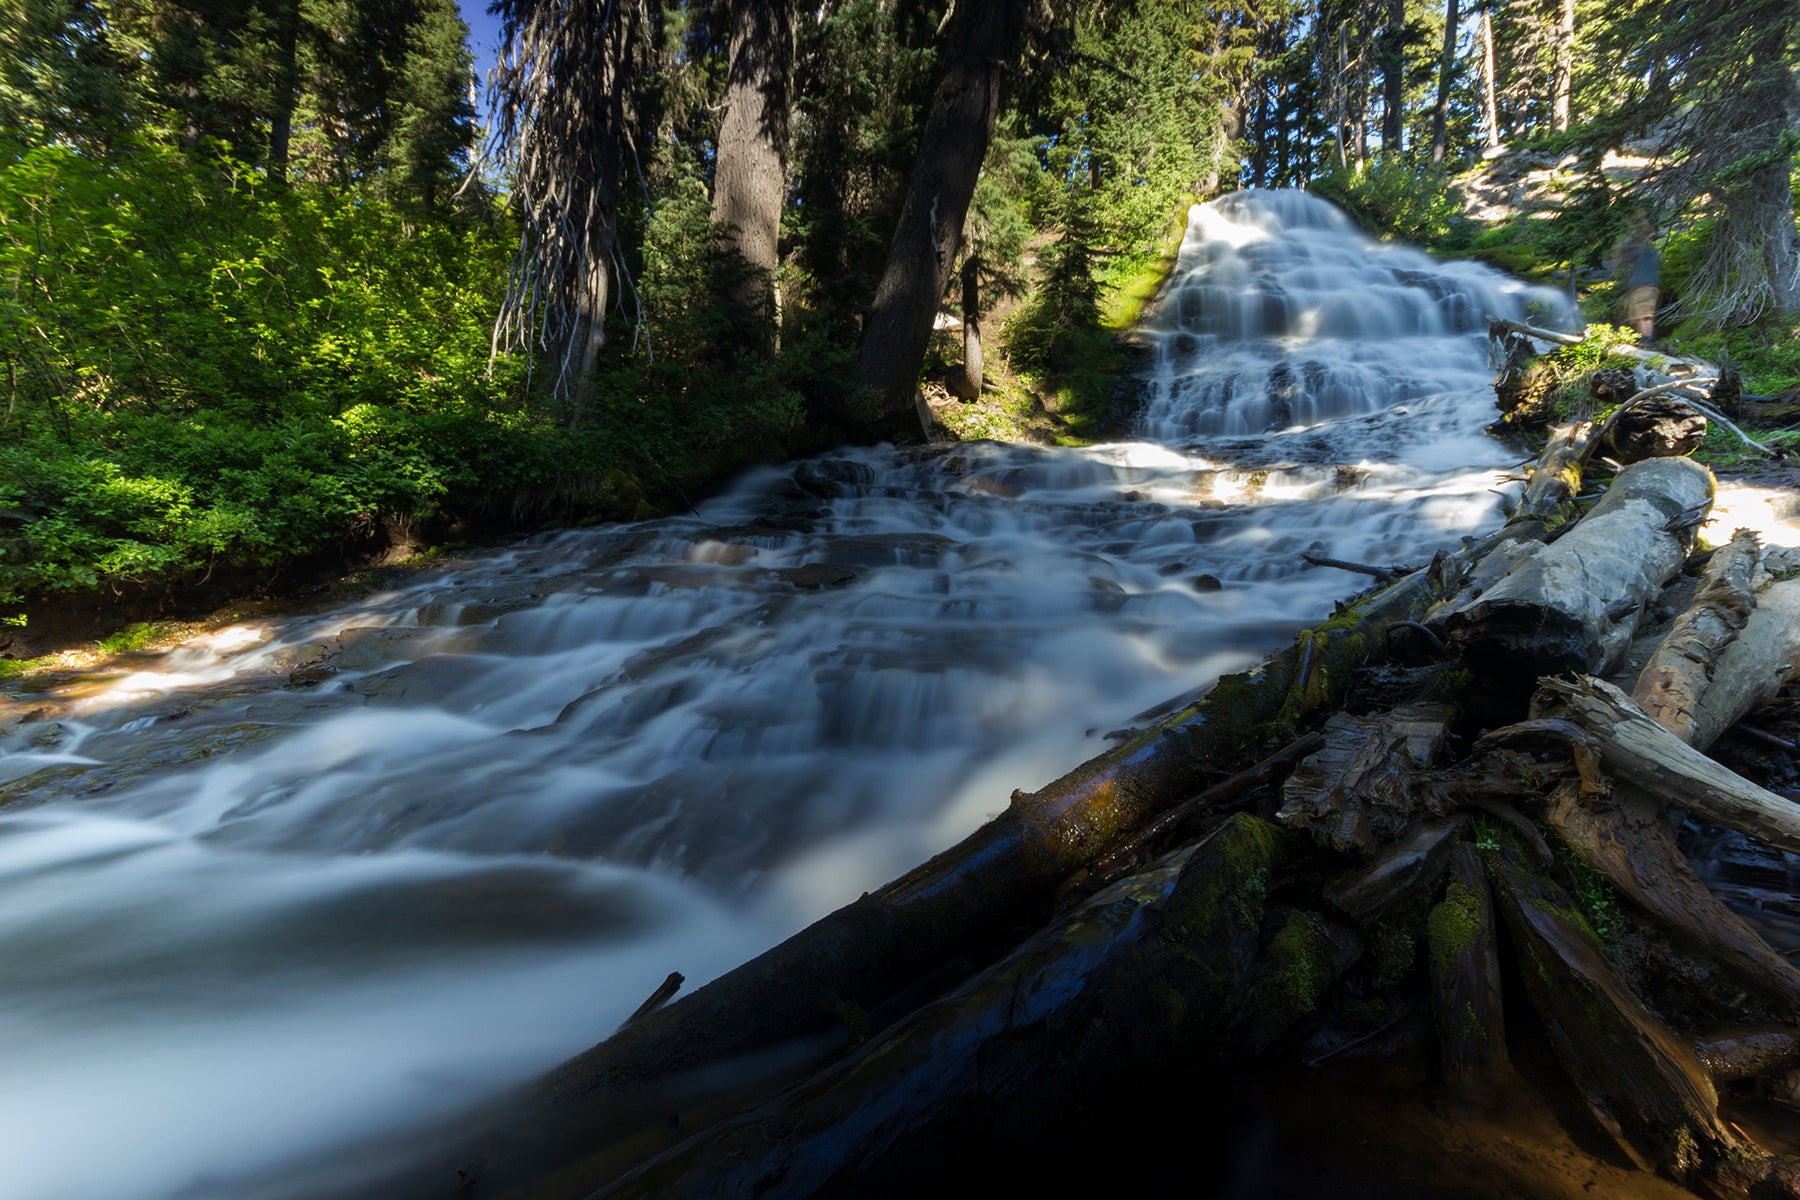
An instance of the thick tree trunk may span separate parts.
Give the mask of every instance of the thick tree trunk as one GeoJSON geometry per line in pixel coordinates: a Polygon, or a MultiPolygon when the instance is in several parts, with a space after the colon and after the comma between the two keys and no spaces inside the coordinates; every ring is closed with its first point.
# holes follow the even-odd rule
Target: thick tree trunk
{"type": "Polygon", "coordinates": [[[742,272],[729,280],[729,300],[740,304],[774,328],[774,276],[779,263],[779,233],[787,186],[786,169],[794,55],[793,0],[735,0],[728,73],[715,168],[712,221],[721,228],[720,249],[741,259],[742,272]]]}
{"type": "Polygon", "coordinates": [[[961,273],[964,355],[961,369],[952,378],[952,390],[964,401],[978,399],[983,383],[984,367],[980,328],[981,316],[980,278],[981,260],[979,255],[971,254],[964,261],[961,273]]]}
{"type": "Polygon", "coordinates": [[[1600,503],[1564,536],[1529,555],[1478,597],[1434,615],[1453,647],[1477,670],[1488,670],[1529,683],[1544,675],[1568,671],[1604,673],[1626,652],[1646,604],[1683,565],[1693,539],[1693,526],[1683,523],[1710,506],[1714,487],[1710,471],[1686,459],[1653,459],[1624,468],[1600,503]]]}
{"type": "Polygon", "coordinates": [[[1403,150],[1405,81],[1405,59],[1404,46],[1406,17],[1405,0],[1387,0],[1387,25],[1382,39],[1383,103],[1382,150],[1403,150]]]}
{"type": "Polygon", "coordinates": [[[1555,30],[1551,125],[1554,132],[1565,132],[1570,124],[1576,5],[1576,0],[1560,0],[1558,22],[1555,30]]]}
{"type": "Polygon", "coordinates": [[[1455,63],[1455,53],[1459,19],[1459,0],[1446,0],[1445,36],[1439,66],[1438,90],[1433,113],[1431,155],[1432,164],[1443,164],[1447,151],[1447,124],[1450,95],[1455,63]]]}
{"type": "Polygon", "coordinates": [[[857,383],[875,396],[876,412],[870,427],[879,436],[918,436],[928,427],[917,398],[917,378],[951,268],[957,258],[965,217],[998,114],[1003,76],[1012,64],[1024,24],[1025,0],[994,0],[990,3],[957,5],[942,41],[937,79],[919,150],[881,280],[864,326],[857,383]]]}
{"type": "Polygon", "coordinates": [[[1483,88],[1483,108],[1485,120],[1486,143],[1489,148],[1495,148],[1501,145],[1497,100],[1496,59],[1491,15],[1485,8],[1482,13],[1480,25],[1483,62],[1482,70],[1483,88]]]}
{"type": "Polygon", "coordinates": [[[271,128],[267,167],[269,177],[279,183],[287,183],[293,118],[297,98],[298,74],[297,60],[300,20],[298,0],[283,0],[275,9],[277,59],[270,116],[271,128]]]}
{"type": "Polygon", "coordinates": [[[1745,715],[1775,700],[1783,685],[1796,677],[1795,664],[1800,664],[1800,579],[1788,579],[1763,586],[1756,594],[1756,605],[1734,640],[1719,655],[1709,688],[1701,695],[1693,715],[1690,744],[1705,749],[1745,715]]]}

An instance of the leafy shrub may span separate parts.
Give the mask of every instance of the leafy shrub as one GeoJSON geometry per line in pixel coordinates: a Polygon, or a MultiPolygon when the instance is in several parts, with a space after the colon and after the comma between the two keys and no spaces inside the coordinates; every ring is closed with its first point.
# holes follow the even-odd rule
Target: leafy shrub
{"type": "Polygon", "coordinates": [[[1447,176],[1440,168],[1419,164],[1403,154],[1380,154],[1354,170],[1337,170],[1310,184],[1312,191],[1342,206],[1365,230],[1422,246],[1433,246],[1447,238],[1459,216],[1457,203],[1449,194],[1447,176]]]}

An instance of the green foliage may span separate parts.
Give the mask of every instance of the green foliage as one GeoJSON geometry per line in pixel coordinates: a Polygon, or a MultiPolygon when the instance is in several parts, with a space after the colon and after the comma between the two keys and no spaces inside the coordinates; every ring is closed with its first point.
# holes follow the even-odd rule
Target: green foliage
{"type": "Polygon", "coordinates": [[[1574,885],[1573,898],[1582,916],[1594,932],[1603,940],[1609,939],[1620,930],[1624,916],[1618,895],[1600,871],[1586,863],[1566,847],[1559,845],[1558,851],[1574,885]]]}
{"type": "Polygon", "coordinates": [[[208,569],[217,563],[266,564],[325,549],[390,515],[410,518],[491,501],[554,471],[554,429],[518,401],[496,402],[516,389],[521,364],[503,360],[488,378],[488,328],[505,252],[499,229],[415,223],[366,193],[270,188],[237,163],[196,164],[178,150],[140,142],[101,163],[59,146],[35,149],[0,171],[0,366],[12,388],[0,428],[0,508],[26,517],[11,541],[0,540],[0,598],[208,569]]]}
{"type": "Polygon", "coordinates": [[[1448,180],[1443,171],[1416,163],[1410,156],[1384,152],[1355,170],[1337,170],[1313,182],[1312,191],[1342,206],[1365,230],[1427,247],[1441,242],[1449,235],[1458,216],[1458,205],[1448,192],[1448,180]]]}

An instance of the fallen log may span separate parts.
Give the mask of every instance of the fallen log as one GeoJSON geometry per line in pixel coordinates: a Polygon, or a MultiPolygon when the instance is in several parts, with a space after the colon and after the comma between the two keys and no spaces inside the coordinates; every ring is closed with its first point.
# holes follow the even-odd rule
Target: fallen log
{"type": "Polygon", "coordinates": [[[1500,580],[1475,597],[1438,609],[1429,620],[1444,630],[1447,642],[1475,669],[1529,682],[1543,675],[1567,671],[1602,673],[1626,652],[1646,604],[1683,565],[1692,544],[1692,530],[1672,526],[1678,519],[1710,504],[1714,485],[1709,471],[1687,459],[1651,459],[1622,469],[1600,502],[1562,538],[1522,557],[1500,580]]]}
{"type": "Polygon", "coordinates": [[[1675,620],[1638,676],[1631,698],[1647,715],[1683,741],[1693,744],[1693,727],[1702,697],[1713,684],[1719,658],[1744,627],[1756,604],[1752,586],[1761,546],[1754,532],[1741,530],[1711,558],[1690,608],[1675,620]]]}
{"type": "Polygon", "coordinates": [[[1715,1083],[1735,1082],[1800,1069],[1800,1028],[1771,1025],[1718,1031],[1693,1040],[1695,1053],[1715,1083]]]}
{"type": "MultiPolygon", "coordinates": [[[[1672,355],[1636,346],[1618,345],[1610,348],[1609,353],[1644,363],[1664,374],[1703,374],[1718,377],[1718,367],[1706,360],[1691,356],[1672,355]]],[[[1488,316],[1490,337],[1498,339],[1505,334],[1519,335],[1562,346],[1579,345],[1586,341],[1586,334],[1573,334],[1545,329],[1520,322],[1488,316]]]]}
{"type": "Polygon", "coordinates": [[[1269,907],[1266,883],[1283,859],[1285,834],[1257,819],[1238,814],[1167,864],[1109,887],[943,999],[925,1006],[861,1050],[758,1108],[713,1126],[597,1193],[601,1197],[766,1197],[906,1195],[927,1184],[944,1163],[1015,1159],[1022,1148],[1052,1153],[1057,1139],[1091,1137],[1086,1100],[1125,1085],[1139,1096],[1158,1080],[1191,1088],[1209,1063],[1230,1053],[1251,1054],[1303,1015],[1351,960],[1314,914],[1269,907]]]}
{"type": "Polygon", "coordinates": [[[1495,910],[1479,851],[1467,844],[1454,847],[1450,861],[1452,875],[1443,899],[1428,914],[1426,927],[1439,1069],[1446,1085],[1462,1095],[1475,1091],[1506,1062],[1504,1015],[1495,910]]]}
{"type": "Polygon", "coordinates": [[[1739,1135],[1717,1115],[1717,1094],[1701,1061],[1683,1039],[1657,1019],[1613,973],[1592,934],[1576,916],[1570,898],[1507,850],[1493,856],[1494,882],[1503,921],[1522,962],[1526,994],[1547,1027],[1559,1059],[1598,1122],[1633,1159],[1709,1196],[1743,1195],[1755,1186],[1760,1194],[1795,1195],[1775,1161],[1739,1135]]]}
{"type": "Polygon", "coordinates": [[[1545,679],[1541,688],[1560,704],[1564,718],[1578,725],[1610,776],[1649,797],[1750,835],[1777,849],[1800,852],[1800,805],[1749,782],[1706,756],[1645,715],[1618,689],[1596,678],[1578,678],[1567,680],[1545,679]]]}
{"type": "Polygon", "coordinates": [[[1745,716],[1773,701],[1784,685],[1796,676],[1795,666],[1800,663],[1800,579],[1791,578],[1769,583],[1755,593],[1756,606],[1733,641],[1719,654],[1709,687],[1702,693],[1693,714],[1691,744],[1704,749],[1745,716]]]}
{"type": "Polygon", "coordinates": [[[1283,825],[1308,831],[1319,844],[1340,853],[1367,852],[1375,842],[1394,842],[1423,815],[1432,815],[1417,794],[1418,769],[1432,765],[1444,749],[1454,711],[1444,704],[1422,703],[1364,717],[1338,713],[1326,722],[1323,744],[1303,760],[1282,786],[1283,804],[1276,817],[1283,825]]]}

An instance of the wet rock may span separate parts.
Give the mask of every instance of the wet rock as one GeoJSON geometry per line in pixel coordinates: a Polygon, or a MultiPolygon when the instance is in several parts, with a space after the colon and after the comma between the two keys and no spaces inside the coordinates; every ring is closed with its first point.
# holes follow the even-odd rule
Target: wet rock
{"type": "Polygon", "coordinates": [[[52,748],[60,743],[66,735],[66,731],[63,725],[57,722],[53,722],[35,732],[31,738],[31,745],[40,749],[52,748]]]}
{"type": "Polygon", "coordinates": [[[1209,574],[1200,574],[1193,579],[1192,584],[1196,591],[1206,593],[1223,591],[1223,584],[1216,576],[1209,574]]]}
{"type": "Polygon", "coordinates": [[[872,486],[875,481],[874,470],[866,464],[840,459],[821,459],[801,463],[795,470],[793,477],[796,486],[805,493],[823,499],[837,498],[872,486]]]}
{"type": "Polygon", "coordinates": [[[818,590],[846,585],[856,579],[863,573],[848,566],[826,563],[808,563],[801,566],[778,570],[776,574],[796,587],[805,590],[818,590]]]}
{"type": "Polygon", "coordinates": [[[303,688],[316,686],[337,674],[339,668],[328,662],[318,662],[301,667],[289,673],[286,686],[293,688],[303,688]]]}

